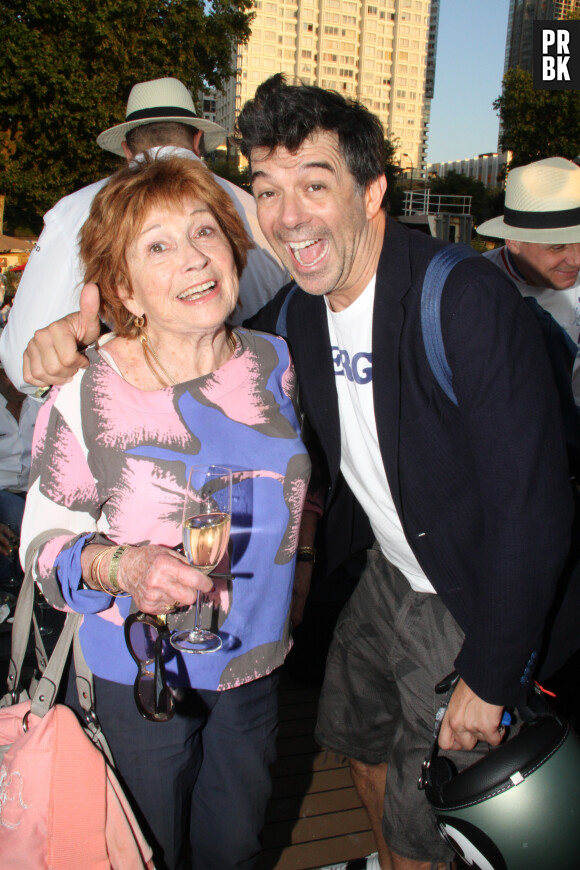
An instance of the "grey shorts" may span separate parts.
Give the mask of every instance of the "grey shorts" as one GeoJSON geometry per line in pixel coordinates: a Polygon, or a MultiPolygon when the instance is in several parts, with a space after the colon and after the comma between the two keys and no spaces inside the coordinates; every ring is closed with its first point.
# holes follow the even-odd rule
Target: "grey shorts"
{"type": "MultiPolygon", "coordinates": [[[[339,617],[328,657],[319,708],[316,737],[320,745],[344,756],[370,765],[388,763],[383,822],[383,832],[387,843],[397,854],[419,861],[451,861],[454,855],[441,838],[425,795],[417,786],[423,760],[432,743],[435,716],[444,699],[434,693],[435,684],[454,670],[454,661],[463,643],[463,633],[437,595],[414,592],[400,571],[389,563],[376,545],[369,553],[365,570],[352,596],[339,617]]],[[[461,771],[488,750],[483,746],[471,752],[446,752],[461,771]]]]}

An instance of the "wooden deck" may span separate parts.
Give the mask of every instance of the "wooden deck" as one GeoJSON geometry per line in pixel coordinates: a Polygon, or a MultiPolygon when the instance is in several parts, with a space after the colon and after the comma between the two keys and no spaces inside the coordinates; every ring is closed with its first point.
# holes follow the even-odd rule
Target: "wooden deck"
{"type": "Polygon", "coordinates": [[[273,770],[274,783],[263,837],[264,849],[256,870],[317,870],[322,866],[367,855],[375,849],[366,814],[353,786],[347,765],[331,753],[326,754],[315,744],[314,735],[319,688],[285,673],[282,684],[280,706],[280,729],[278,741],[278,758],[273,770]]]}

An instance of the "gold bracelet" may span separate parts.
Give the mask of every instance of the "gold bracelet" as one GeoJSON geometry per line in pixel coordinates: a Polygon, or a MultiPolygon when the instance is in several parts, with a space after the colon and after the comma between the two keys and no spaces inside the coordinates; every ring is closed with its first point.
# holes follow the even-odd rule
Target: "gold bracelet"
{"type": "Polygon", "coordinates": [[[118,575],[120,561],[125,551],[130,547],[122,545],[116,548],[111,558],[109,567],[108,580],[110,585],[115,591],[116,595],[128,595],[119,586],[117,577],[118,575]]]}
{"type": "Polygon", "coordinates": [[[105,555],[110,548],[105,546],[95,557],[92,562],[90,567],[89,576],[91,582],[99,591],[107,592],[100,578],[100,572],[99,574],[100,565],[105,555]]]}
{"type": "Polygon", "coordinates": [[[91,564],[89,575],[92,583],[96,585],[96,591],[101,591],[113,597],[125,597],[130,594],[121,590],[117,591],[113,588],[107,588],[104,583],[100,575],[100,565],[106,554],[112,550],[116,552],[119,548],[115,545],[105,547],[98,553],[91,564]]]}

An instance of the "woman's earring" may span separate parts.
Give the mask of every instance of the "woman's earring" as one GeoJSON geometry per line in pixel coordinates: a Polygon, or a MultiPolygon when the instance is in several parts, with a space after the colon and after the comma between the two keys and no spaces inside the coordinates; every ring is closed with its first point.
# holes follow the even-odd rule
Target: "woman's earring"
{"type": "Polygon", "coordinates": [[[134,325],[137,329],[141,330],[144,328],[145,324],[145,318],[142,314],[138,316],[134,316],[134,325]]]}

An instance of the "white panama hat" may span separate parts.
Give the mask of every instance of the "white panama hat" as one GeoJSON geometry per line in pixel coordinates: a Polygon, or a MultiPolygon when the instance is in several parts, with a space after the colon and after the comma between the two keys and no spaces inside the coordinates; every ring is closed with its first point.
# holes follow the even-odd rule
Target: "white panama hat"
{"type": "Polygon", "coordinates": [[[551,157],[509,171],[506,187],[504,215],[487,221],[476,228],[479,235],[525,242],[552,244],[580,243],[580,167],[570,161],[560,157],[551,157]]]}
{"type": "Polygon", "coordinates": [[[120,156],[125,156],[121,145],[128,131],[144,124],[159,122],[177,122],[189,125],[203,131],[205,151],[209,153],[213,150],[225,139],[227,134],[225,129],[214,123],[196,116],[193,101],[190,93],[183,83],[174,78],[167,77],[133,85],[128,99],[125,123],[119,124],[104,131],[97,138],[97,144],[102,148],[120,156]]]}

